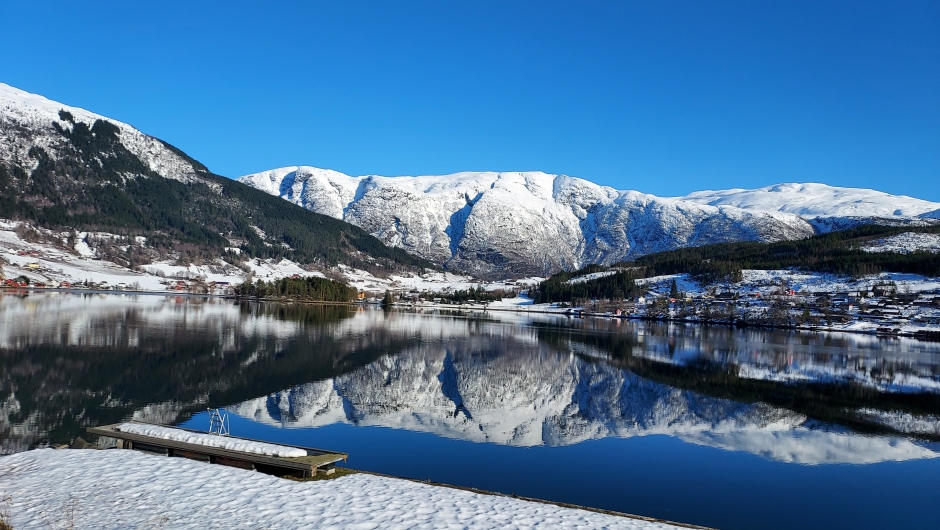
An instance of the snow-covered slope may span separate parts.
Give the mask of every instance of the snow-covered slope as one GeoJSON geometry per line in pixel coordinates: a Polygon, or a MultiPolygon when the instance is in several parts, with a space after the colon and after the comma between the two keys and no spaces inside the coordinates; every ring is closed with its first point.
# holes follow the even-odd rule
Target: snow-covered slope
{"type": "Polygon", "coordinates": [[[35,146],[41,147],[53,155],[67,141],[53,127],[54,122],[64,129],[72,128],[72,124],[60,117],[60,110],[71,114],[76,122],[92,123],[99,119],[110,122],[119,128],[121,143],[157,173],[167,178],[188,182],[198,177],[192,164],[169,148],[162,142],[141,132],[132,126],[77,107],[70,106],[0,83],[0,147],[0,162],[10,162],[16,160],[27,160],[30,149],[35,146]]]}
{"type": "MultiPolygon", "coordinates": [[[[77,232],[74,244],[69,246],[70,232],[41,229],[29,223],[0,219],[0,274],[11,279],[24,276],[34,285],[39,282],[53,288],[64,281],[74,286],[88,286],[85,281],[96,285],[90,287],[125,288],[132,291],[149,291],[164,292],[174,290],[180,279],[190,286],[212,282],[225,282],[231,285],[243,283],[249,271],[255,280],[271,281],[295,275],[325,277],[328,271],[333,278],[340,278],[352,287],[378,297],[387,290],[398,293],[414,290],[435,292],[481,288],[490,291],[512,291],[539,283],[545,278],[534,277],[512,281],[482,281],[466,275],[428,270],[419,273],[404,271],[379,277],[367,271],[341,264],[334,267],[315,264],[302,264],[287,259],[259,258],[245,259],[237,266],[218,258],[198,264],[181,265],[174,259],[162,259],[132,268],[103,259],[110,248],[146,249],[147,237],[134,238],[105,232],[77,232]],[[44,237],[44,241],[28,241],[19,235],[34,232],[44,237]]],[[[213,294],[222,294],[227,290],[223,288],[213,294]]]]}
{"type": "Polygon", "coordinates": [[[935,253],[940,251],[940,234],[906,232],[898,235],[871,241],[862,246],[862,250],[873,252],[883,252],[910,253],[918,250],[935,253]]]}
{"type": "Polygon", "coordinates": [[[691,193],[680,199],[715,206],[730,206],[750,210],[782,212],[796,214],[805,218],[828,217],[857,218],[878,218],[917,217],[939,209],[940,204],[907,196],[900,196],[869,189],[836,187],[818,183],[786,183],[754,189],[733,189],[714,191],[708,190],[691,193]]]}
{"type": "Polygon", "coordinates": [[[309,209],[360,226],[389,245],[395,246],[453,269],[482,274],[503,272],[543,274],[593,263],[610,264],[639,255],[686,246],[738,240],[773,241],[805,237],[814,234],[812,226],[795,213],[750,211],[735,207],[706,205],[675,198],[662,198],[633,191],[620,191],[576,178],[539,172],[471,172],[440,176],[398,177],[365,176],[353,177],[334,171],[302,166],[276,169],[242,177],[240,181],[309,209]]]}
{"type": "MultiPolygon", "coordinates": [[[[422,271],[427,264],[398,249],[388,249],[354,226],[286,205],[264,193],[211,173],[208,169],[179,150],[124,123],[0,83],[0,199],[0,217],[31,223],[34,227],[69,232],[104,231],[142,241],[157,238],[159,245],[107,249],[106,258],[121,264],[164,261],[192,261],[186,256],[221,257],[231,250],[243,257],[267,256],[274,247],[283,256],[299,263],[336,267],[339,263],[375,271],[422,271]]],[[[88,255],[89,249],[74,245],[71,249],[88,255]]]]}

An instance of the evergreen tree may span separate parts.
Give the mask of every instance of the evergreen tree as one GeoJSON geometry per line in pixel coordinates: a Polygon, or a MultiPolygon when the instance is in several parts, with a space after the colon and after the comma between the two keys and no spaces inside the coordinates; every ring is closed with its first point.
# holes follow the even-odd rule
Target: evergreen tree
{"type": "Polygon", "coordinates": [[[678,299],[679,295],[677,286],[677,282],[673,279],[671,284],[670,293],[670,298],[674,299],[678,299]]]}

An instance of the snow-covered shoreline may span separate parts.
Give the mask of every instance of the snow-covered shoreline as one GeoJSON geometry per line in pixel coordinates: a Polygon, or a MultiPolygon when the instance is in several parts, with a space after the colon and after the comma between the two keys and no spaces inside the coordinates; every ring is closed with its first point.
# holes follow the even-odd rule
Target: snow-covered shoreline
{"type": "MultiPolygon", "coordinates": [[[[545,304],[533,304],[529,298],[518,304],[519,298],[512,303],[468,304],[463,305],[431,303],[397,303],[392,306],[398,309],[409,311],[458,311],[565,316],[580,318],[589,318],[654,321],[685,325],[719,326],[724,327],[779,329],[802,332],[844,334],[879,335],[878,325],[870,322],[841,324],[835,323],[830,326],[817,326],[801,325],[793,326],[721,321],[715,320],[706,321],[686,318],[661,317],[651,318],[637,314],[626,314],[618,315],[586,311],[584,307],[563,307],[553,303],[545,304]]],[[[90,294],[124,296],[150,296],[224,299],[235,300],[232,295],[139,290],[113,291],[86,289],[43,288],[22,288],[20,289],[0,289],[0,293],[31,292],[38,294],[90,294]]],[[[253,301],[313,305],[356,306],[350,303],[276,299],[249,299],[253,301]]],[[[890,334],[897,337],[918,337],[917,331],[940,332],[940,327],[916,327],[890,334]]]]}
{"type": "Polygon", "coordinates": [[[47,528],[49,521],[72,523],[74,527],[117,528],[420,528],[574,528],[674,529],[686,526],[652,520],[463,490],[364,473],[324,481],[297,482],[245,470],[124,450],[66,450],[40,449],[0,458],[0,490],[9,498],[13,527],[19,530],[47,528]],[[63,521],[71,507],[74,521],[63,521]]]}

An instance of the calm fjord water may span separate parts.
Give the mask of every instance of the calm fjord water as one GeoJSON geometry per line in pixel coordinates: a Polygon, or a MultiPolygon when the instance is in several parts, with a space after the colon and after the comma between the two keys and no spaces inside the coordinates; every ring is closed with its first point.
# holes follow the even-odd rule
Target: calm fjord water
{"type": "Polygon", "coordinates": [[[234,435],[347,451],[350,467],[586,505],[723,528],[936,528],[940,513],[940,345],[906,339],[661,324],[497,313],[451,314],[349,309],[345,307],[234,303],[230,301],[152,296],[50,294],[0,297],[0,450],[8,454],[51,442],[68,442],[87,427],[131,418],[205,429],[207,406],[228,409],[234,435]]]}

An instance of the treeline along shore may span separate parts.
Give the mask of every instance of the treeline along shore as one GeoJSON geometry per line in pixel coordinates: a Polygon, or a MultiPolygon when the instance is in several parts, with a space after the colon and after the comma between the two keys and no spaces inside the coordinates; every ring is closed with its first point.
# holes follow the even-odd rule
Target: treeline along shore
{"type": "Polygon", "coordinates": [[[235,287],[235,296],[239,298],[278,299],[305,301],[338,302],[348,302],[357,298],[359,291],[342,282],[314,276],[299,278],[284,278],[268,282],[258,280],[253,282],[247,281],[235,287]]]}

